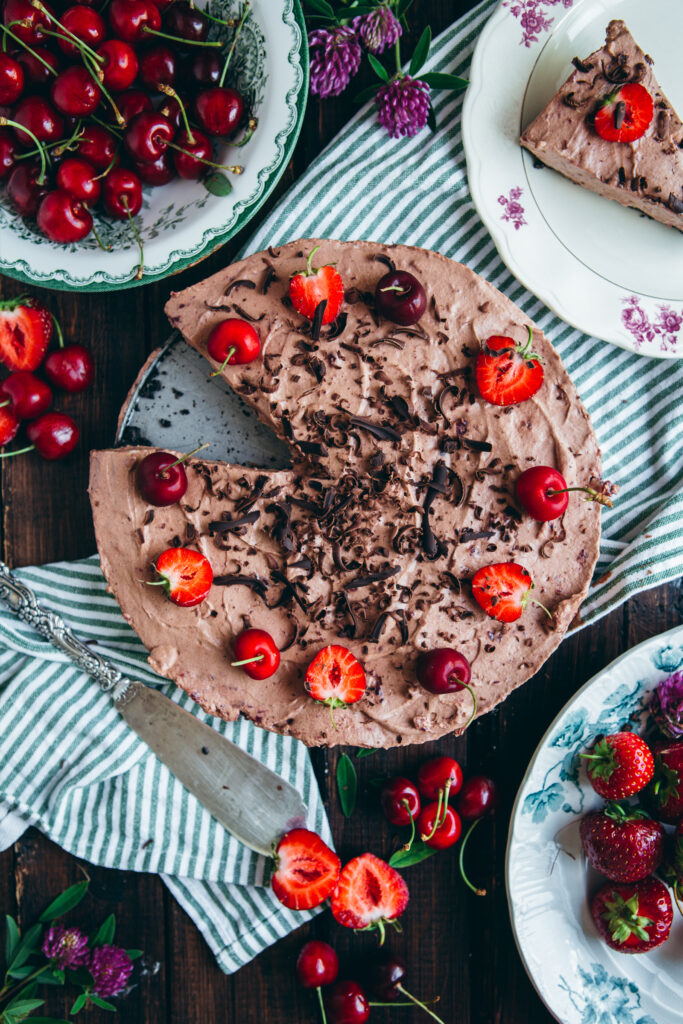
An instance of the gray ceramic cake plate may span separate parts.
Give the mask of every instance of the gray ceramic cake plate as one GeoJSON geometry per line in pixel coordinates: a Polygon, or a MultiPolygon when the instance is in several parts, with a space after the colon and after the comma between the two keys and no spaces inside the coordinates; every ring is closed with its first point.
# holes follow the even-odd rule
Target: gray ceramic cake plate
{"type": "Polygon", "coordinates": [[[174,333],[163,347],[153,352],[143,366],[127,396],[120,413],[116,439],[116,444],[151,445],[179,451],[189,451],[206,442],[211,446],[202,453],[203,458],[271,469],[285,468],[291,465],[287,449],[266,426],[262,424],[220,377],[210,379],[210,366],[206,360],[187,345],[178,333],[174,333]]]}

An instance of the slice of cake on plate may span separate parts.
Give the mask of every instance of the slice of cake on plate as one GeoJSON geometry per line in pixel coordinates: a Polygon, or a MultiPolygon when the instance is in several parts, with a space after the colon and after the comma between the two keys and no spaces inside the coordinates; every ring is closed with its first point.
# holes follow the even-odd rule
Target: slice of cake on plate
{"type": "Polygon", "coordinates": [[[587,189],[639,211],[662,223],[683,231],[683,124],[655,78],[652,58],[641,50],[623,21],[613,19],[607,28],[605,45],[584,60],[574,59],[575,70],[542,111],[521,135],[521,144],[541,161],[587,189]]]}

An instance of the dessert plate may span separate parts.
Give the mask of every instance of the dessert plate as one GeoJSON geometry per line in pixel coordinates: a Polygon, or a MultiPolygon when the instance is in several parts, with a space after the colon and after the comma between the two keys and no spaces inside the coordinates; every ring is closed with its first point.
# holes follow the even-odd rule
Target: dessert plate
{"type": "MultiPolygon", "coordinates": [[[[308,81],[307,37],[299,0],[253,0],[230,67],[235,71],[233,83],[247,99],[247,106],[259,120],[255,135],[242,150],[224,144],[217,149],[219,162],[242,164],[245,173],[231,177],[232,191],[228,196],[211,195],[201,182],[177,179],[161,188],[143,189],[143,207],[135,221],[144,244],[145,268],[141,281],[135,280],[139,259],[138,248],[128,223],[96,217],[96,226],[104,244],[113,246],[110,252],[101,250],[93,235],[77,245],[57,245],[38,232],[35,222],[17,217],[4,193],[0,191],[0,272],[27,283],[64,290],[108,291],[156,281],[200,261],[242,229],[265,201],[281,177],[297,139],[304,115],[308,81]]],[[[235,11],[236,0],[199,0],[212,15],[224,18],[235,11]]]]}
{"type": "Polygon", "coordinates": [[[463,109],[463,137],[471,196],[509,270],[560,317],[582,331],[644,355],[666,358],[683,358],[683,238],[681,233],[589,192],[546,167],[534,166],[534,158],[518,144],[520,132],[531,122],[570,73],[572,56],[584,57],[603,44],[606,25],[612,18],[623,18],[639,44],[655,59],[654,69],[662,87],[679,114],[683,107],[683,77],[680,73],[680,0],[549,0],[502,0],[480,35],[472,61],[471,80],[463,109]],[[504,78],[491,70],[505,68],[504,78]]]}
{"type": "Polygon", "coordinates": [[[522,960],[539,995],[556,1019],[566,1024],[679,1024],[683,993],[680,964],[683,953],[683,922],[676,913],[669,941],[649,954],[629,956],[612,951],[598,936],[590,916],[588,898],[602,882],[600,876],[587,866],[581,850],[578,825],[581,815],[603,804],[589,783],[579,756],[599,734],[627,727],[637,732],[645,721],[651,691],[665,677],[683,666],[683,625],[645,641],[624,654],[586,683],[564,707],[540,742],[521,785],[512,812],[506,860],[506,880],[513,931],[522,960]]]}

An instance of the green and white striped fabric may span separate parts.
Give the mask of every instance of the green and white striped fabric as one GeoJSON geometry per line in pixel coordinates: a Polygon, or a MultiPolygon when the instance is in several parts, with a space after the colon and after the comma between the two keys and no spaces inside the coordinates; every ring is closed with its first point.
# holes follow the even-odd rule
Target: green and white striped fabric
{"type": "MultiPolygon", "coordinates": [[[[581,612],[582,626],[594,621],[637,592],[679,577],[683,572],[683,361],[658,361],[633,354],[587,336],[561,322],[508,272],[474,207],[468,187],[461,131],[462,96],[440,90],[432,95],[439,129],[434,135],[425,129],[412,139],[391,140],[376,123],[373,102],[366,104],[295,184],[250,241],[245,252],[252,252],[296,238],[313,236],[411,244],[432,249],[468,265],[500,289],[543,329],[557,348],[592,418],[603,451],[603,476],[621,487],[614,510],[603,510],[603,539],[593,586],[581,612]]],[[[425,69],[466,77],[477,35],[497,3],[486,0],[435,40],[425,69]]]]}
{"type": "MultiPolygon", "coordinates": [[[[0,850],[8,847],[31,823],[76,856],[104,866],[158,873],[200,929],[225,973],[233,972],[272,943],[314,915],[284,909],[264,882],[265,861],[231,837],[202,807],[127,726],[106,694],[63,654],[0,604],[0,850]]],[[[146,650],[125,621],[102,576],[96,556],[83,561],[17,570],[16,575],[34,589],[40,603],[58,612],[77,634],[127,675],[154,687],[164,686],[169,696],[268,765],[300,790],[309,809],[308,826],[332,841],[307,749],[297,741],[260,730],[244,720],[229,725],[205,714],[180,689],[165,682],[147,667],[146,650]]]]}

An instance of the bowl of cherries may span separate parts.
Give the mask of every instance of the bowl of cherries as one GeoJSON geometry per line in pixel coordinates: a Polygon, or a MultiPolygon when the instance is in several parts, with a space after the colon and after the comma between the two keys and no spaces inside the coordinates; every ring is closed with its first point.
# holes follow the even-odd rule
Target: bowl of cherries
{"type": "Polygon", "coordinates": [[[0,271],[27,282],[66,289],[109,290],[159,279],[207,256],[246,224],[279,180],[297,137],[304,109],[307,78],[306,38],[298,0],[106,0],[0,0],[0,271]]]}

